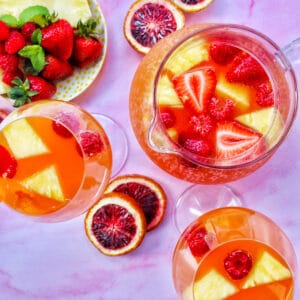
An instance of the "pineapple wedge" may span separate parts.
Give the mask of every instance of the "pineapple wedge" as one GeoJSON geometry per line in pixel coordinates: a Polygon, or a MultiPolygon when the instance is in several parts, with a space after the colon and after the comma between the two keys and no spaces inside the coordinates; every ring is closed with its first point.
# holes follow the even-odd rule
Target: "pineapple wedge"
{"type": "Polygon", "coordinates": [[[180,108],[183,107],[183,103],[182,103],[174,89],[172,82],[169,79],[167,75],[163,75],[159,80],[157,88],[157,94],[158,104],[160,105],[176,107],[180,108]]]}
{"type": "Polygon", "coordinates": [[[258,261],[253,269],[248,276],[248,278],[242,287],[243,289],[247,289],[259,285],[270,283],[277,281],[287,279],[292,277],[291,273],[288,268],[283,265],[270,254],[268,252],[264,251],[262,255],[258,261]]]}
{"type": "Polygon", "coordinates": [[[34,174],[20,182],[24,187],[37,193],[47,197],[62,202],[66,201],[59,181],[59,179],[54,165],[53,165],[39,172],[34,173],[34,174]]]}
{"type": "Polygon", "coordinates": [[[201,300],[221,300],[234,294],[239,291],[237,287],[231,283],[219,273],[215,270],[212,270],[204,276],[199,280],[194,283],[194,299],[201,300]]]}
{"type": "Polygon", "coordinates": [[[227,81],[225,77],[220,76],[218,79],[216,89],[216,95],[222,98],[228,98],[232,100],[238,108],[242,110],[246,110],[249,106],[250,105],[251,95],[250,88],[246,86],[241,84],[231,83],[227,81]]]}
{"type": "Polygon", "coordinates": [[[20,159],[25,158],[32,156],[49,153],[50,152],[47,146],[43,142],[42,140],[31,126],[26,119],[20,119],[15,121],[7,126],[3,129],[3,134],[12,152],[16,159],[20,159]]]}
{"type": "Polygon", "coordinates": [[[59,18],[63,18],[69,21],[73,27],[76,27],[77,23],[80,19],[84,22],[88,20],[92,15],[90,10],[89,5],[87,0],[66,0],[68,1],[60,0],[20,0],[16,1],[6,0],[0,0],[0,7],[1,15],[7,14],[15,16],[17,18],[24,9],[30,6],[38,5],[47,7],[51,14],[54,10],[56,12],[59,18]]]}

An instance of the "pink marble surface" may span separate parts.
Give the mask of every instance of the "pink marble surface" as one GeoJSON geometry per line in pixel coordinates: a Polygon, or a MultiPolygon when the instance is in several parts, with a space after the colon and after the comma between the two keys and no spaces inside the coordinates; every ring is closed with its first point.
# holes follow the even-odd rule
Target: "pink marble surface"
{"type": "MultiPolygon", "coordinates": [[[[36,223],[15,213],[4,206],[0,207],[0,299],[85,299],[122,300],[151,299],[172,300],[177,298],[172,282],[171,271],[172,252],[178,237],[172,218],[175,200],[190,184],[171,177],[155,166],[139,147],[131,130],[128,109],[128,98],[131,79],[142,57],[130,48],[123,36],[122,29],[123,20],[131,1],[126,0],[98,0],[107,21],[109,39],[108,54],[103,70],[94,84],[73,102],[81,105],[90,112],[100,112],[116,119],[124,126],[129,140],[129,157],[120,174],[132,173],[153,174],[165,189],[169,199],[166,218],[161,226],[146,236],[141,246],[135,251],[125,256],[112,258],[104,256],[95,249],[86,238],[83,227],[83,215],[65,223],[45,224],[36,223]]],[[[283,228],[294,244],[296,252],[300,252],[300,204],[299,200],[300,188],[299,182],[300,172],[300,146],[299,142],[300,122],[298,115],[291,133],[285,143],[268,163],[253,175],[235,182],[230,185],[243,195],[246,205],[267,214],[283,228]]],[[[203,22],[224,22],[248,25],[266,34],[282,47],[300,35],[300,13],[298,0],[258,1],[252,0],[215,0],[213,4],[203,12],[185,16],[188,24],[203,22]]],[[[298,278],[295,299],[300,299],[299,280],[298,278]]]]}

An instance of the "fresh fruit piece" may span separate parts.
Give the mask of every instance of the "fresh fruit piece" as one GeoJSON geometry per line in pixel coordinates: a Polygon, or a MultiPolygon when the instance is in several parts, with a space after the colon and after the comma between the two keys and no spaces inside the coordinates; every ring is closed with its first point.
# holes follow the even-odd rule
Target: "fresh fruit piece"
{"type": "Polygon", "coordinates": [[[178,135],[179,137],[178,132],[175,128],[168,128],[167,130],[167,134],[170,138],[172,141],[177,142],[178,142],[178,135]]]}
{"type": "Polygon", "coordinates": [[[213,1],[214,0],[173,0],[174,4],[176,5],[182,10],[189,13],[196,12],[200,11],[208,7],[213,1]]]}
{"type": "Polygon", "coordinates": [[[270,82],[264,82],[257,87],[256,96],[256,101],[260,106],[265,107],[273,106],[274,104],[274,93],[271,85],[270,82]]]}
{"type": "Polygon", "coordinates": [[[233,121],[221,121],[217,124],[216,135],[216,152],[217,158],[222,159],[229,159],[237,157],[256,145],[261,138],[261,134],[237,122],[233,121]]]}
{"type": "Polygon", "coordinates": [[[70,63],[68,61],[57,58],[55,56],[48,54],[50,55],[46,55],[46,62],[45,66],[42,71],[41,74],[45,79],[52,81],[65,79],[73,75],[74,70],[70,63]]]}
{"type": "Polygon", "coordinates": [[[290,270],[275,258],[268,252],[264,251],[253,267],[253,269],[248,276],[247,280],[245,282],[242,287],[244,289],[250,288],[255,286],[269,283],[286,279],[291,278],[291,274],[290,270]]]}
{"type": "Polygon", "coordinates": [[[215,126],[215,125],[211,117],[206,113],[202,113],[200,114],[191,116],[190,121],[189,119],[189,124],[191,127],[192,132],[197,134],[202,137],[205,137],[212,132],[212,131],[215,126]]]}
{"type": "Polygon", "coordinates": [[[32,22],[26,22],[21,28],[21,32],[27,42],[31,42],[32,35],[35,30],[38,29],[38,25],[36,23],[32,22]]]}
{"type": "Polygon", "coordinates": [[[26,42],[24,36],[19,32],[15,30],[11,31],[9,36],[8,38],[5,42],[5,51],[9,54],[15,54],[20,50],[26,45],[26,42]]]}
{"type": "Polygon", "coordinates": [[[242,83],[248,85],[253,85],[265,80],[268,78],[264,70],[257,60],[248,54],[243,51],[241,54],[235,57],[226,75],[227,80],[232,83],[242,83]]]}
{"type": "Polygon", "coordinates": [[[13,54],[2,54],[4,55],[0,55],[0,68],[4,71],[14,72],[15,71],[18,69],[19,61],[19,59],[17,55],[13,54]]]}
{"type": "Polygon", "coordinates": [[[124,194],[118,193],[109,193],[104,195],[101,199],[90,208],[85,218],[85,231],[88,238],[96,248],[106,255],[113,256],[122,255],[132,251],[140,245],[145,235],[146,229],[146,221],[143,212],[137,203],[130,197],[124,194]]]}
{"type": "Polygon", "coordinates": [[[241,51],[236,47],[232,46],[223,42],[212,42],[209,48],[209,52],[211,57],[216,63],[221,65],[225,65],[231,62],[239,51],[241,51]]]}
{"type": "Polygon", "coordinates": [[[54,118],[53,123],[52,121],[52,126],[55,132],[59,135],[66,138],[70,137],[78,132],[80,127],[80,123],[78,119],[73,113],[69,112],[59,112],[54,118]]]}
{"type": "Polygon", "coordinates": [[[60,19],[55,21],[49,25],[41,29],[42,38],[41,42],[41,46],[47,51],[57,57],[63,60],[67,60],[71,57],[73,49],[73,40],[74,36],[73,29],[70,23],[64,19],[60,19]]]}
{"type": "Polygon", "coordinates": [[[5,23],[6,22],[0,21],[0,41],[4,41],[7,40],[10,34],[10,30],[9,26],[5,23]]]}
{"type": "Polygon", "coordinates": [[[246,110],[249,108],[251,101],[251,90],[249,87],[242,84],[228,82],[223,76],[219,76],[217,81],[216,90],[216,96],[219,98],[227,99],[231,99],[234,103],[234,107],[235,106],[241,110],[246,110]]]}
{"type": "Polygon", "coordinates": [[[173,87],[173,85],[168,76],[164,75],[162,76],[161,76],[158,82],[157,89],[157,100],[159,105],[162,106],[166,106],[179,107],[177,108],[183,107],[183,105],[173,87]]]}
{"type": "Polygon", "coordinates": [[[207,235],[207,231],[205,227],[200,227],[196,229],[193,228],[185,234],[185,238],[188,244],[190,250],[193,256],[200,257],[204,255],[205,253],[209,251],[209,247],[207,242],[206,239],[207,235]]]}
{"type": "Polygon", "coordinates": [[[3,177],[12,178],[15,176],[17,169],[17,163],[16,159],[12,156],[10,154],[7,150],[7,149],[0,145],[0,176],[3,177]]]}
{"type": "Polygon", "coordinates": [[[238,292],[238,289],[217,271],[213,269],[201,278],[199,280],[195,281],[193,291],[194,289],[194,299],[201,300],[206,300],[211,299],[220,300],[230,296],[238,292]]]}
{"type": "Polygon", "coordinates": [[[178,10],[176,6],[172,4],[169,0],[136,0],[130,7],[126,15],[123,26],[123,30],[125,37],[131,46],[140,53],[146,53],[160,40],[171,33],[183,27],[185,23],[185,18],[182,12],[178,10]]]}
{"type": "Polygon", "coordinates": [[[165,213],[167,201],[166,195],[163,189],[157,182],[150,178],[145,176],[136,174],[131,175],[126,175],[120,176],[111,181],[109,185],[106,190],[106,192],[114,192],[123,193],[133,198],[138,204],[141,208],[145,216],[147,225],[147,232],[153,229],[159,225],[163,219],[165,213]]]}
{"type": "Polygon", "coordinates": [[[14,84],[13,81],[23,75],[21,71],[22,70],[17,69],[17,70],[12,72],[8,71],[4,71],[2,75],[2,82],[3,82],[9,86],[11,87],[15,85],[14,84]]]}
{"type": "Polygon", "coordinates": [[[97,61],[100,57],[102,53],[103,45],[101,40],[97,38],[96,31],[97,22],[90,18],[85,24],[80,21],[78,22],[77,29],[75,32],[74,47],[72,57],[73,61],[77,66],[81,68],[85,68],[91,65],[97,61]]]}
{"type": "Polygon", "coordinates": [[[180,136],[179,138],[179,142],[184,148],[190,152],[191,152],[200,156],[208,156],[212,153],[213,147],[209,140],[199,137],[190,137],[180,136]]]}
{"type": "Polygon", "coordinates": [[[172,73],[176,75],[181,74],[187,71],[205,61],[209,60],[209,53],[207,49],[203,43],[203,41],[190,41],[194,44],[191,48],[190,43],[187,45],[184,44],[177,49],[173,54],[171,58],[166,62],[165,68],[169,70],[172,73]]]}
{"type": "Polygon", "coordinates": [[[160,116],[162,124],[167,128],[169,128],[173,127],[176,121],[176,120],[174,113],[170,110],[168,109],[164,109],[164,110],[160,112],[160,116]]]}
{"type": "Polygon", "coordinates": [[[104,145],[99,134],[96,132],[88,130],[79,133],[79,142],[85,154],[89,157],[91,157],[101,153],[104,147],[104,145]]]}
{"type": "Polygon", "coordinates": [[[24,186],[24,187],[37,193],[52,199],[62,202],[66,200],[63,192],[55,166],[51,164],[51,166],[41,171],[39,171],[19,182],[24,186]]]}
{"type": "Polygon", "coordinates": [[[187,72],[180,75],[174,76],[172,80],[175,90],[183,104],[193,109],[195,112],[200,113],[206,110],[209,102],[215,89],[216,85],[216,78],[215,73],[212,69],[208,68],[203,68],[187,72]]]}
{"type": "Polygon", "coordinates": [[[229,119],[232,115],[234,107],[234,104],[232,100],[230,99],[226,99],[225,101],[221,101],[221,100],[215,97],[212,97],[208,106],[208,110],[210,115],[217,121],[229,119]]]}
{"type": "Polygon", "coordinates": [[[227,272],[233,280],[238,280],[243,278],[247,276],[250,271],[252,267],[252,257],[247,251],[240,249],[232,251],[230,254],[228,254],[224,260],[224,267],[227,272]]]}
{"type": "Polygon", "coordinates": [[[3,134],[8,144],[11,151],[16,159],[20,159],[43,154],[49,153],[48,147],[44,144],[42,140],[31,126],[26,119],[18,119],[10,124],[3,128],[3,134]]]}
{"type": "Polygon", "coordinates": [[[3,121],[10,112],[8,110],[4,109],[0,109],[0,123],[3,121]]]}

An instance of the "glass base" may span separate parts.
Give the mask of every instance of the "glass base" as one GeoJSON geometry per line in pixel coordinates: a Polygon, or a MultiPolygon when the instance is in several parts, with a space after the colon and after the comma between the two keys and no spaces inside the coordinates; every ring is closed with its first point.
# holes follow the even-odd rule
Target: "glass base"
{"type": "Polygon", "coordinates": [[[123,167],[127,159],[128,153],[128,142],[127,137],[121,125],[120,125],[114,120],[107,116],[102,114],[92,113],[92,115],[101,125],[104,129],[109,139],[112,149],[113,160],[111,177],[115,177],[120,171],[123,167]]]}
{"type": "Polygon", "coordinates": [[[178,199],[176,203],[174,214],[174,219],[175,225],[177,229],[180,233],[193,221],[204,213],[210,210],[222,207],[231,206],[243,206],[241,197],[236,191],[232,190],[229,186],[223,185],[193,185],[185,190],[178,199]]]}

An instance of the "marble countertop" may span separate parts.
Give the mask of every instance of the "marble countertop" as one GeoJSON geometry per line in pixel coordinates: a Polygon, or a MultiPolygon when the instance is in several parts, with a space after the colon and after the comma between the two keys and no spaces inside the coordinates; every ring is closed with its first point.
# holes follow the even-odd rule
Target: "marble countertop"
{"type": "MultiPolygon", "coordinates": [[[[165,220],[157,229],[147,234],[141,246],[132,253],[119,257],[107,257],[98,252],[86,238],[83,225],[83,216],[61,223],[47,224],[34,222],[12,211],[3,205],[0,209],[0,300],[17,299],[81,299],[126,300],[148,299],[171,300],[177,299],[172,280],[171,266],[172,254],[178,235],[172,217],[175,200],[190,184],[171,177],[154,165],[139,147],[130,125],[128,106],[129,89],[133,75],[142,57],[129,46],[123,35],[122,28],[124,17],[132,1],[126,0],[98,0],[107,22],[108,34],[108,51],[104,66],[99,76],[92,86],[74,101],[90,112],[103,113],[117,120],[125,129],[129,142],[129,155],[127,161],[120,174],[136,173],[145,174],[155,174],[155,178],[164,188],[168,196],[168,206],[165,220]]],[[[266,214],[279,224],[291,239],[296,251],[300,253],[300,198],[300,144],[298,139],[300,135],[300,117],[299,114],[288,138],[269,162],[254,174],[229,185],[242,194],[246,205],[266,214]]],[[[213,4],[203,12],[186,15],[187,25],[202,22],[235,23],[249,26],[267,35],[282,47],[300,36],[300,18],[299,1],[271,0],[215,0],[213,4]]],[[[300,282],[298,276],[295,299],[300,299],[300,282]]]]}

